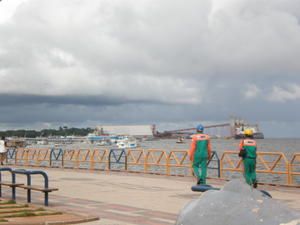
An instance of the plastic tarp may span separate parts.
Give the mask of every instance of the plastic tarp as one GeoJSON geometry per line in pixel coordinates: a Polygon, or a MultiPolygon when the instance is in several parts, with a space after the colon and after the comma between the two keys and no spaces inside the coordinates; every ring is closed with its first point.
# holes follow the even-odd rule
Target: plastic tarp
{"type": "Polygon", "coordinates": [[[176,222],[176,225],[300,225],[300,213],[290,209],[288,207],[274,199],[266,197],[258,190],[254,189],[244,182],[240,180],[232,180],[225,185],[220,191],[208,191],[202,194],[200,198],[192,201],[185,206],[180,213],[176,222]]]}

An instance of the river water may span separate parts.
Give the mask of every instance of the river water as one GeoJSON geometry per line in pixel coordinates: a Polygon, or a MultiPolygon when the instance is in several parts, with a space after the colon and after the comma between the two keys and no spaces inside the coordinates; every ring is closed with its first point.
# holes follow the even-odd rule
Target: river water
{"type": "MultiPolygon", "coordinates": [[[[300,153],[300,139],[262,139],[256,140],[258,147],[258,151],[267,152],[281,152],[285,154],[287,158],[291,158],[294,153],[300,153]]],[[[163,140],[146,141],[141,143],[141,147],[144,148],[171,150],[185,150],[189,149],[191,141],[187,139],[181,144],[176,143],[176,139],[167,139],[163,140]]],[[[238,150],[240,140],[230,139],[212,139],[211,142],[213,151],[215,151],[221,156],[225,150],[238,150]]]]}
{"type": "MultiPolygon", "coordinates": [[[[256,140],[257,142],[259,152],[268,152],[283,153],[286,157],[289,162],[295,153],[300,153],[300,139],[259,139],[261,140],[256,140]]],[[[140,147],[147,149],[149,148],[169,150],[188,150],[190,147],[191,140],[185,140],[184,143],[178,144],[175,140],[169,139],[164,140],[143,142],[140,147]]],[[[240,140],[230,139],[212,139],[211,142],[213,151],[217,152],[219,158],[222,156],[223,152],[229,150],[234,151],[238,151],[238,148],[240,140]]],[[[276,183],[287,183],[287,176],[279,174],[272,174],[258,173],[258,179],[265,182],[276,183]]],[[[242,176],[242,173],[226,172],[223,175],[228,178],[238,178],[242,176]]],[[[263,156],[264,160],[271,162],[267,165],[271,168],[275,161],[276,157],[268,156],[263,156]]],[[[282,160],[276,167],[275,171],[285,171],[286,169],[285,165],[282,160]]],[[[293,176],[293,183],[300,185],[300,176],[293,176]]],[[[265,169],[265,167],[262,163],[258,162],[257,169],[265,169]]],[[[295,171],[300,172],[300,165],[298,160],[298,166],[293,167],[295,171]]],[[[216,176],[216,171],[210,170],[208,175],[216,176]]]]}

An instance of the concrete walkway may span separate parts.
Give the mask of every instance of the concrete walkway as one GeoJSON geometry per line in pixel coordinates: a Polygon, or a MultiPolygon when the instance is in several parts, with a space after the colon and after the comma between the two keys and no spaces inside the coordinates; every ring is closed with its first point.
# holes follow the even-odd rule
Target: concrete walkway
{"type": "MultiPolygon", "coordinates": [[[[196,193],[189,190],[195,181],[190,177],[169,177],[165,176],[115,172],[105,172],[101,171],[93,172],[81,170],[59,169],[46,169],[42,169],[47,172],[50,179],[50,187],[55,187],[59,188],[59,192],[50,193],[50,206],[56,209],[60,209],[92,215],[101,217],[99,221],[86,223],[88,225],[96,224],[101,225],[168,225],[174,224],[178,213],[184,206],[188,202],[200,196],[200,193],[196,193]]],[[[291,207],[300,211],[300,188],[288,188],[272,186],[260,187],[267,190],[272,194],[274,198],[284,202],[291,207]]],[[[43,204],[43,195],[40,193],[32,192],[32,203],[37,204],[43,204]]],[[[18,189],[17,194],[17,202],[25,201],[26,192],[18,189]]],[[[222,186],[224,182],[217,180],[209,180],[208,182],[218,187],[222,186]]],[[[33,184],[41,184],[43,180],[38,177],[34,177],[33,184]]],[[[11,178],[7,175],[4,175],[3,180],[11,178]]],[[[9,197],[8,189],[3,195],[9,197]]],[[[17,177],[18,181],[22,181],[23,177],[17,177]]]]}

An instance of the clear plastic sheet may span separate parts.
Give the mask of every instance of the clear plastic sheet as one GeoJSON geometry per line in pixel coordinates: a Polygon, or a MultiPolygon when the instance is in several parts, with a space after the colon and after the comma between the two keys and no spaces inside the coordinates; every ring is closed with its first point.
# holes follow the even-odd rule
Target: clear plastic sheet
{"type": "Polygon", "coordinates": [[[185,206],[180,213],[177,220],[176,225],[257,225],[300,225],[300,213],[289,208],[283,204],[273,199],[266,197],[259,191],[250,187],[248,184],[240,180],[232,180],[225,185],[224,188],[219,191],[208,191],[202,194],[200,198],[192,201],[185,206]]]}

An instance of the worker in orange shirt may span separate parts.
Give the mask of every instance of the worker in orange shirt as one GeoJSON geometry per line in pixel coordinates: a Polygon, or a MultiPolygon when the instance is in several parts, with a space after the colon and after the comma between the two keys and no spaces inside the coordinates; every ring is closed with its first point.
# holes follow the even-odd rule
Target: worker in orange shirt
{"type": "Polygon", "coordinates": [[[239,147],[240,153],[239,151],[239,156],[242,158],[244,166],[244,176],[247,183],[255,188],[257,187],[256,170],[257,145],[255,140],[253,140],[253,131],[249,129],[248,129],[244,131],[245,139],[241,140],[239,147]]]}
{"type": "Polygon", "coordinates": [[[207,170],[207,163],[211,156],[211,146],[210,137],[207,135],[203,133],[204,129],[203,125],[198,125],[196,128],[197,134],[196,134],[192,136],[192,140],[191,147],[189,151],[189,155],[190,159],[193,163],[192,165],[195,176],[196,174],[197,180],[197,184],[206,184],[207,170]]]}

